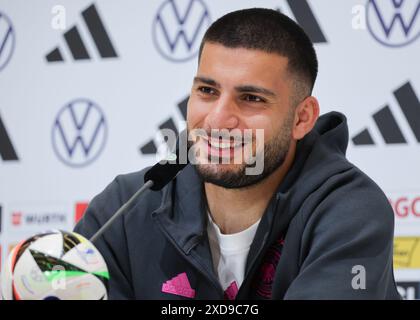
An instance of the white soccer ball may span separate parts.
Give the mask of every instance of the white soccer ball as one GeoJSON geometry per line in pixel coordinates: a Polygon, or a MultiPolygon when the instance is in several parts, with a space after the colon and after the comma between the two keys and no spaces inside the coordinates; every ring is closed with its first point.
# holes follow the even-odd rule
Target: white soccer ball
{"type": "Polygon", "coordinates": [[[106,300],[109,275],[106,264],[102,256],[92,243],[78,233],[55,230],[36,235],[18,244],[10,253],[2,274],[1,282],[3,299],[8,300],[106,300]]]}

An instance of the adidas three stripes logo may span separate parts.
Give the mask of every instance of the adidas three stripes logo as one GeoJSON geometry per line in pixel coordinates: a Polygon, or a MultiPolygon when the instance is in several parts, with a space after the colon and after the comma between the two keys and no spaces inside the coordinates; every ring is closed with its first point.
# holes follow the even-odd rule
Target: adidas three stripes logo
{"type": "MultiPolygon", "coordinates": [[[[82,12],[83,19],[92,38],[97,50],[102,58],[116,58],[118,55],[111,41],[103,23],[94,4],[93,4],[82,12]]],[[[92,58],[87,49],[77,26],[74,26],[64,33],[64,39],[74,60],[87,60],[92,58]]],[[[58,46],[46,55],[46,60],[49,62],[63,62],[64,60],[62,53],[58,46]]]]}
{"type": "MultiPolygon", "coordinates": [[[[394,91],[394,95],[405,118],[409,126],[415,137],[417,142],[420,142],[420,101],[409,81],[394,91]]],[[[389,106],[387,105],[372,115],[372,117],[377,127],[386,144],[407,144],[407,141],[389,106]]],[[[366,145],[376,145],[368,129],[366,128],[352,138],[353,143],[357,146],[366,145]]]]}

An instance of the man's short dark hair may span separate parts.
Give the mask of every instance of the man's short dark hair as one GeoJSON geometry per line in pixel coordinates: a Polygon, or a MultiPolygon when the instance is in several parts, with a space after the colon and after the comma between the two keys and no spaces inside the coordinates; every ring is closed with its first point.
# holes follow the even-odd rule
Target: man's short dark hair
{"type": "Polygon", "coordinates": [[[311,94],[317,76],[318,68],[318,63],[316,53],[312,43],[308,36],[301,27],[287,16],[275,10],[262,8],[252,8],[232,12],[223,16],[213,23],[206,32],[201,43],[199,54],[200,59],[203,47],[206,42],[215,43],[220,44],[229,48],[241,48],[261,50],[270,53],[275,53],[288,58],[288,70],[290,74],[295,76],[294,82],[294,86],[297,90],[296,94],[301,98],[311,94]]]}

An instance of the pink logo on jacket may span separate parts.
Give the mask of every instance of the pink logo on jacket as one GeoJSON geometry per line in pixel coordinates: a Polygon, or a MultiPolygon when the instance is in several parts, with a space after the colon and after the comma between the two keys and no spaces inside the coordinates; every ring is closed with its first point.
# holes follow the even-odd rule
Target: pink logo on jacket
{"type": "Polygon", "coordinates": [[[280,239],[269,248],[267,252],[262,265],[253,283],[252,287],[256,290],[256,294],[266,299],[271,299],[272,295],[272,288],[274,280],[276,268],[280,259],[282,248],[284,244],[284,240],[280,239]]]}
{"type": "Polygon", "coordinates": [[[232,282],[226,290],[225,289],[224,296],[225,300],[235,300],[237,294],[239,290],[238,291],[238,287],[236,281],[232,281],[232,282]]]}
{"type": "Polygon", "coordinates": [[[186,273],[184,272],[163,283],[162,288],[162,292],[181,296],[189,298],[194,298],[195,296],[195,290],[191,288],[188,278],[186,273]]]}

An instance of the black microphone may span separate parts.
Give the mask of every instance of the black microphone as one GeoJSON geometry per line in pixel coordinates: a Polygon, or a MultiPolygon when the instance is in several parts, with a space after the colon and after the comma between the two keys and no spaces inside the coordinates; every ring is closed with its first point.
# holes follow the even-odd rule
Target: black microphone
{"type": "Polygon", "coordinates": [[[168,158],[156,164],[145,173],[144,178],[145,183],[150,180],[154,182],[150,189],[156,191],[160,190],[176,177],[176,176],[188,163],[188,151],[186,135],[186,129],[180,133],[178,138],[176,142],[175,150],[170,154],[168,158]]]}
{"type": "Polygon", "coordinates": [[[118,209],[112,216],[90,239],[91,242],[96,241],[112,224],[116,219],[124,213],[139,196],[149,189],[156,191],[160,190],[176,177],[176,176],[188,163],[187,133],[185,129],[179,135],[176,144],[174,152],[169,155],[168,159],[159,162],[147,171],[144,176],[144,184],[131,198],[118,209]]]}

